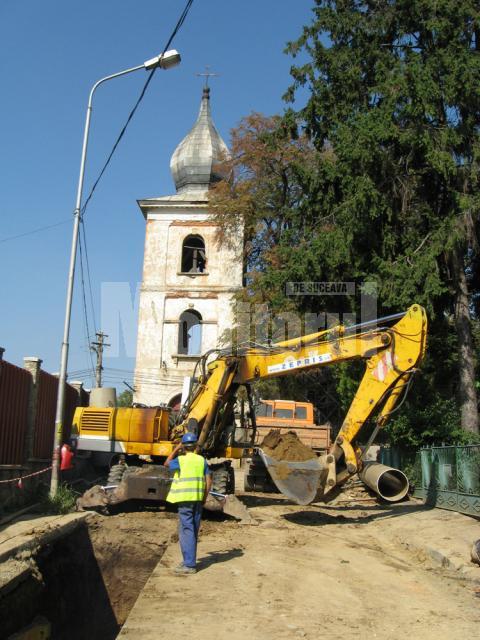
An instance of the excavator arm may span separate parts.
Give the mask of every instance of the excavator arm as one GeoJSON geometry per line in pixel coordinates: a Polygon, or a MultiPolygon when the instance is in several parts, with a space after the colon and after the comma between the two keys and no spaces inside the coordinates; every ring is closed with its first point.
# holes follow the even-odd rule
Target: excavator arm
{"type": "Polygon", "coordinates": [[[321,462],[324,494],[362,468],[362,452],[356,444],[357,435],[374,412],[378,412],[374,435],[385,423],[408,386],[425,353],[427,329],[427,321],[424,309],[415,303],[404,313],[352,327],[338,326],[332,329],[263,347],[247,348],[235,355],[222,355],[208,365],[204,362],[205,371],[190,399],[182,429],[194,418],[199,430],[199,447],[208,450],[208,446],[222,430],[221,409],[232,403],[238,385],[247,385],[261,379],[278,377],[357,359],[365,360],[366,368],[362,379],[331,450],[321,462]],[[395,325],[387,325],[396,319],[395,325]]]}

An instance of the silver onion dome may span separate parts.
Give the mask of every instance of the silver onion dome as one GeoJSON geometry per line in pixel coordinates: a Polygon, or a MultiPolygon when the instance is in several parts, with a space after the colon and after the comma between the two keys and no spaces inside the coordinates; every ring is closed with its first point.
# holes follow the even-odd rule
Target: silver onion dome
{"type": "Polygon", "coordinates": [[[210,107],[210,87],[204,87],[199,115],[192,129],[176,148],[170,160],[170,167],[175,184],[177,193],[197,191],[205,191],[214,183],[226,176],[219,164],[229,156],[228,148],[213,124],[210,107]]]}

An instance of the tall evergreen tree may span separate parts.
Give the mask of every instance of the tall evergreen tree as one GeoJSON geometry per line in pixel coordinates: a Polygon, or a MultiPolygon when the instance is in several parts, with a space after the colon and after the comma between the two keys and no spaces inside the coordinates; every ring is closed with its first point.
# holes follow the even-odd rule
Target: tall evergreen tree
{"type": "Polygon", "coordinates": [[[287,112],[287,121],[293,131],[302,127],[320,153],[332,148],[332,158],[311,183],[311,202],[316,201],[323,221],[330,215],[330,240],[345,240],[346,274],[373,277],[378,281],[380,299],[385,308],[403,307],[414,300],[426,305],[437,329],[432,345],[447,357],[435,365],[442,368],[449,358],[449,322],[455,327],[458,374],[456,387],[463,429],[478,433],[478,409],[475,379],[475,351],[472,333],[472,318],[478,320],[479,258],[480,62],[480,7],[475,0],[315,0],[313,23],[305,27],[300,38],[289,44],[286,51],[307,61],[291,69],[294,81],[285,98],[293,102],[301,87],[310,92],[305,107],[287,112]]]}

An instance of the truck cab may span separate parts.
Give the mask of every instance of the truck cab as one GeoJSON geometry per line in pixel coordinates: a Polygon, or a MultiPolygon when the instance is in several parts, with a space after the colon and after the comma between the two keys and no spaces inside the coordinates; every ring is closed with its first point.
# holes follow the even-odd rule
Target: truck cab
{"type": "Polygon", "coordinates": [[[256,421],[257,429],[255,443],[258,447],[265,435],[272,429],[278,429],[283,433],[289,431],[294,431],[302,442],[316,451],[325,451],[331,446],[331,425],[315,425],[313,403],[301,402],[280,399],[278,400],[261,400],[256,410],[256,421]]]}

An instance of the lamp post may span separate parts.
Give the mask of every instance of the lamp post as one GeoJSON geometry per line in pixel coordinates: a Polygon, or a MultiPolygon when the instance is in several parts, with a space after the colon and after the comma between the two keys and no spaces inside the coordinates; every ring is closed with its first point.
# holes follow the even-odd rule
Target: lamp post
{"type": "Polygon", "coordinates": [[[138,66],[121,71],[98,80],[93,86],[89,95],[84,132],[79,176],[74,214],[74,220],[67,289],[63,340],[61,351],[61,361],[59,374],[52,462],[52,468],[50,493],[53,497],[57,492],[59,480],[60,453],[63,431],[63,417],[65,405],[65,391],[67,372],[70,327],[76,259],[79,231],[79,227],[81,220],[81,204],[83,189],[86,156],[87,152],[93,96],[96,90],[100,85],[107,81],[142,69],[149,70],[157,68],[168,69],[179,64],[182,59],[176,50],[170,50],[151,59],[138,66]]]}

